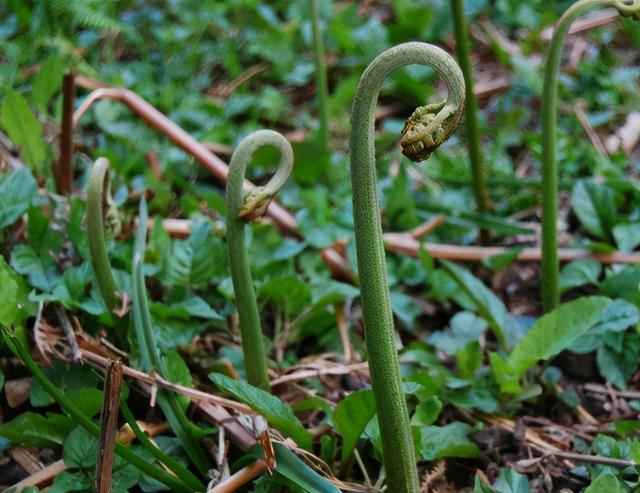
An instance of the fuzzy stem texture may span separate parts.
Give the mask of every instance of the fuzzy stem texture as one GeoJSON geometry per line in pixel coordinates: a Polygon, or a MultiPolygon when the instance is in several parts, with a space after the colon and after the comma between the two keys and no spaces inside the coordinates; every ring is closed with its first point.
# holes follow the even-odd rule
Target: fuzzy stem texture
{"type": "Polygon", "coordinates": [[[544,313],[549,312],[558,306],[560,300],[559,285],[559,265],[557,249],[558,177],[556,154],[558,79],[560,67],[562,45],[572,23],[577,17],[594,8],[614,7],[623,15],[640,14],[640,0],[580,0],[569,8],[561,17],[553,34],[546,61],[542,103],[542,260],[542,290],[541,295],[544,313]]]}
{"type": "Polygon", "coordinates": [[[261,130],[251,134],[243,139],[234,151],[230,162],[226,196],[227,204],[227,236],[229,260],[239,319],[247,378],[249,383],[266,391],[270,390],[265,349],[258,308],[250,269],[249,258],[245,242],[245,220],[255,218],[263,214],[274,195],[283,187],[293,167],[293,151],[288,141],[279,133],[268,130],[261,130]],[[255,151],[264,146],[274,146],[281,156],[276,172],[265,187],[258,187],[245,195],[242,187],[247,167],[255,151]]]}
{"type": "MultiPolygon", "coordinates": [[[[469,155],[473,180],[473,187],[478,213],[487,213],[490,209],[490,200],[487,187],[487,181],[482,159],[480,144],[480,134],[478,122],[478,105],[473,89],[473,77],[470,56],[470,44],[463,0],[451,0],[451,4],[456,42],[457,58],[465,80],[466,95],[465,114],[468,142],[469,155]]],[[[480,240],[482,244],[488,243],[488,230],[480,229],[480,240]]]]}
{"type": "Polygon", "coordinates": [[[443,77],[448,89],[448,99],[424,130],[425,135],[431,135],[437,130],[441,131],[436,140],[440,143],[446,139],[441,130],[445,128],[449,136],[458,122],[446,123],[451,118],[458,120],[464,103],[464,80],[459,68],[451,56],[439,48],[429,44],[413,42],[393,47],[380,55],[368,66],[359,83],[352,110],[351,133],[351,173],[353,192],[353,205],[357,255],[368,358],[384,453],[384,463],[389,491],[400,493],[417,493],[419,487],[414,449],[394,338],[394,328],[387,277],[380,213],[377,196],[374,139],[374,118],[378,95],[384,81],[393,70],[402,66],[416,63],[433,67],[443,77]]]}

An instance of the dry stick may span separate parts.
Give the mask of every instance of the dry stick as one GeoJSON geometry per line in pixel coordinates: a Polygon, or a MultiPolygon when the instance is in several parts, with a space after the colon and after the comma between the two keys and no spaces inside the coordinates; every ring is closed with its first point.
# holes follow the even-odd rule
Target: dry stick
{"type": "Polygon", "coordinates": [[[94,493],[111,493],[112,473],[114,458],[121,384],[122,382],[123,366],[121,360],[110,360],[106,375],[103,405],[100,420],[101,426],[99,454],[95,469],[94,488],[94,493]]]}
{"type": "Polygon", "coordinates": [[[64,195],[68,195],[72,192],[73,186],[73,158],[74,154],[73,141],[73,111],[75,95],[75,75],[72,70],[63,75],[63,102],[61,127],[59,141],[59,158],[57,162],[54,161],[53,170],[54,179],[58,193],[64,195]]]}
{"type": "MultiPolygon", "coordinates": [[[[157,374],[152,375],[123,365],[123,375],[136,379],[149,385],[161,387],[171,391],[185,395],[196,401],[202,401],[232,409],[245,414],[255,414],[253,410],[248,406],[234,401],[198,390],[180,385],[169,381],[157,374]]],[[[81,348],[83,358],[94,364],[103,368],[108,368],[109,364],[109,359],[81,348]]]]}
{"type": "MultiPolygon", "coordinates": [[[[97,89],[88,95],[85,100],[75,113],[73,117],[73,127],[77,127],[79,120],[94,103],[102,99],[111,99],[125,104],[152,127],[167,137],[176,145],[192,156],[220,182],[225,184],[228,173],[228,167],[223,161],[209,151],[204,145],[197,141],[179,126],[134,92],[123,88],[116,88],[107,87],[97,89]]],[[[268,208],[267,213],[279,226],[285,230],[293,233],[297,225],[295,218],[280,205],[272,201],[268,208]]],[[[250,182],[244,181],[244,190],[249,191],[255,188],[250,182]]]]}
{"type": "Polygon", "coordinates": [[[257,460],[249,466],[243,468],[231,476],[225,481],[217,485],[206,493],[231,493],[237,491],[237,489],[246,484],[264,472],[266,465],[262,460],[257,460]]]}

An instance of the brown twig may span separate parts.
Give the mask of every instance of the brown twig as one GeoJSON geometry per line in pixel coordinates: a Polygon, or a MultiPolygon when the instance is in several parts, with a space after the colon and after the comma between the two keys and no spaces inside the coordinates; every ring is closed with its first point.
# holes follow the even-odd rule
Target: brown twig
{"type": "Polygon", "coordinates": [[[109,361],[109,365],[107,369],[104,392],[104,397],[100,422],[101,426],[100,433],[100,446],[98,458],[95,469],[94,488],[94,493],[110,493],[111,489],[113,464],[114,460],[120,392],[122,380],[122,361],[118,359],[109,361]]]}
{"type": "MultiPolygon", "coordinates": [[[[152,127],[164,135],[175,144],[193,157],[204,167],[221,183],[225,183],[228,175],[228,169],[227,164],[213,154],[203,145],[192,137],[179,126],[134,92],[123,88],[106,87],[97,89],[90,93],[75,113],[73,117],[73,126],[77,127],[79,120],[94,103],[102,99],[108,99],[117,101],[126,105],[152,127]]],[[[273,200],[268,207],[267,214],[283,229],[293,234],[297,224],[295,218],[285,209],[273,200]]],[[[244,187],[247,192],[255,187],[249,182],[245,181],[244,187]]]]}
{"type": "Polygon", "coordinates": [[[266,468],[266,464],[262,460],[257,460],[250,465],[243,468],[231,476],[225,481],[217,485],[206,493],[231,493],[237,491],[237,489],[246,484],[264,472],[266,468]]]}
{"type": "Polygon", "coordinates": [[[63,195],[68,195],[72,192],[73,186],[73,159],[74,155],[73,140],[73,114],[75,95],[75,75],[72,70],[63,75],[63,90],[62,117],[59,141],[59,160],[53,164],[53,173],[57,191],[63,195]]]}
{"type": "MultiPolygon", "coordinates": [[[[123,374],[152,386],[158,386],[187,396],[196,401],[202,401],[225,407],[246,414],[255,414],[249,406],[218,396],[201,391],[193,388],[187,387],[171,382],[156,374],[150,375],[146,373],[127,366],[123,364],[123,374]]],[[[84,349],[80,349],[84,359],[102,368],[108,368],[109,364],[109,359],[84,349]]]]}

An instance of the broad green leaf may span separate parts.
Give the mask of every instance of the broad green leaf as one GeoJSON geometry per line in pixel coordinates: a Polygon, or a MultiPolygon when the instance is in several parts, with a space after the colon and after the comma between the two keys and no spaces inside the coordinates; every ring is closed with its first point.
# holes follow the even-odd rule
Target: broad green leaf
{"type": "Polygon", "coordinates": [[[0,184],[0,229],[12,224],[20,218],[28,209],[31,202],[37,195],[37,182],[29,170],[25,168],[4,176],[0,184]]]}
{"type": "Polygon", "coordinates": [[[623,490],[617,478],[611,473],[604,473],[597,477],[587,489],[585,489],[584,493],[622,493],[626,490],[623,490]]]}
{"type": "Polygon", "coordinates": [[[629,380],[637,368],[640,354],[640,336],[634,332],[611,334],[603,336],[605,343],[600,345],[597,350],[596,360],[600,373],[609,382],[623,390],[627,390],[629,380]],[[615,349],[608,343],[609,339],[617,339],[619,343],[619,347],[615,349]]]}
{"type": "Polygon", "coordinates": [[[213,235],[212,225],[208,220],[198,219],[194,224],[189,239],[175,242],[172,254],[168,256],[166,271],[166,279],[167,283],[185,287],[206,285],[216,277],[226,276],[226,267],[227,263],[226,248],[221,240],[213,235]]]}
{"type": "Polygon", "coordinates": [[[476,444],[470,441],[467,435],[472,430],[468,424],[460,422],[454,422],[444,426],[429,426],[421,428],[421,440],[420,451],[422,460],[433,460],[448,457],[464,457],[469,458],[480,457],[481,453],[476,444]]]}
{"type": "Polygon", "coordinates": [[[90,490],[93,482],[91,476],[85,471],[64,471],[55,477],[52,485],[47,490],[48,493],[63,493],[81,491],[86,491],[90,490]]]}
{"type": "Polygon", "coordinates": [[[440,414],[444,404],[435,396],[430,396],[419,403],[416,407],[413,415],[411,418],[411,426],[421,427],[433,424],[440,414]]]}
{"type": "Polygon", "coordinates": [[[503,348],[507,348],[507,341],[505,336],[508,319],[508,314],[504,305],[493,292],[467,270],[451,262],[444,260],[440,260],[441,264],[446,271],[455,281],[458,285],[472,300],[481,316],[486,319],[494,334],[503,348]]]}
{"type": "Polygon", "coordinates": [[[64,64],[58,55],[52,55],[44,61],[37,73],[34,80],[31,93],[33,103],[40,112],[46,113],[46,106],[52,96],[58,92],[62,84],[62,77],[64,70],[64,64]]]}
{"type": "Polygon", "coordinates": [[[333,423],[336,429],[343,437],[342,458],[343,463],[350,456],[366,426],[375,414],[375,403],[373,391],[369,389],[354,392],[339,402],[335,409],[333,417],[333,423]]]}
{"type": "Polygon", "coordinates": [[[432,333],[428,340],[430,344],[450,355],[454,355],[473,341],[477,341],[487,328],[487,323],[485,319],[481,318],[470,312],[463,311],[455,314],[450,321],[450,327],[444,330],[437,331],[432,333]]]}
{"type": "Polygon", "coordinates": [[[640,322],[640,310],[634,305],[629,302],[622,299],[616,299],[603,311],[602,318],[591,330],[588,334],[603,334],[609,331],[618,332],[622,331],[640,322]]]}
{"type": "Polygon", "coordinates": [[[78,426],[70,433],[64,443],[63,452],[63,459],[66,466],[71,469],[76,468],[88,468],[92,467],[96,464],[100,447],[99,441],[88,432],[85,428],[78,426]]]}
{"type": "Polygon", "coordinates": [[[62,444],[65,438],[74,425],[70,419],[63,415],[51,413],[45,416],[31,412],[26,412],[15,418],[11,421],[0,425],[0,436],[12,441],[14,443],[23,445],[40,447],[49,446],[53,444],[62,444]]]}
{"type": "Polygon", "coordinates": [[[25,99],[18,93],[10,89],[6,89],[0,108],[0,123],[14,143],[21,148],[21,155],[24,160],[32,169],[40,171],[44,163],[47,151],[43,136],[42,126],[31,111],[25,99]]]}
{"type": "Polygon", "coordinates": [[[627,266],[622,270],[606,278],[600,285],[600,290],[602,294],[613,299],[617,298],[621,298],[631,302],[640,308],[640,265],[634,265],[632,266],[627,266]]]}
{"type": "Polygon", "coordinates": [[[560,274],[560,288],[561,292],[565,292],[570,289],[586,285],[598,283],[598,279],[602,271],[602,265],[596,259],[579,259],[568,264],[563,268],[560,274]]]}
{"type": "Polygon", "coordinates": [[[566,349],[577,339],[584,334],[600,320],[603,311],[612,301],[608,298],[597,296],[591,296],[578,299],[562,305],[539,319],[525,336],[514,348],[508,359],[508,365],[515,376],[521,376],[539,360],[546,360],[566,349]]]}
{"type": "Polygon", "coordinates": [[[518,378],[512,375],[509,369],[507,362],[495,352],[490,352],[489,355],[490,363],[492,374],[499,386],[501,393],[512,394],[516,395],[521,393],[522,389],[518,381],[518,378]]]}
{"type": "MultiPolygon", "coordinates": [[[[176,350],[170,350],[165,352],[164,356],[165,370],[164,377],[170,381],[184,386],[191,387],[193,386],[193,380],[190,370],[181,356],[176,350]]],[[[178,400],[186,411],[190,402],[190,397],[183,395],[177,395],[178,400]]]]}
{"type": "Polygon", "coordinates": [[[11,266],[19,273],[26,276],[30,285],[40,290],[47,292],[52,290],[60,279],[57,268],[51,259],[44,260],[28,245],[22,244],[15,247],[11,254],[11,266]]]}
{"type": "Polygon", "coordinates": [[[260,414],[275,428],[287,436],[291,437],[302,447],[308,450],[311,446],[312,441],[312,437],[311,433],[307,431],[289,407],[276,397],[243,381],[234,380],[220,373],[212,373],[208,376],[219,388],[231,394],[237,399],[243,402],[249,406],[255,411],[260,414]]]}
{"type": "Polygon", "coordinates": [[[283,276],[281,277],[276,277],[261,285],[258,291],[259,298],[269,300],[277,304],[278,307],[288,315],[295,315],[299,313],[308,305],[311,300],[311,287],[296,276],[283,276]]]}
{"type": "Polygon", "coordinates": [[[593,235],[602,239],[610,239],[615,213],[613,192],[608,186],[589,180],[578,180],[575,184],[572,191],[571,205],[572,209],[586,230],[593,235]]]}
{"type": "Polygon", "coordinates": [[[0,255],[0,301],[0,324],[7,326],[22,324],[29,315],[32,309],[32,304],[28,299],[28,288],[24,280],[9,267],[3,257],[0,255]]]}
{"type": "Polygon", "coordinates": [[[633,251],[640,243],[640,224],[633,223],[629,224],[617,224],[612,230],[615,241],[620,251],[627,252],[633,251]]]}
{"type": "Polygon", "coordinates": [[[500,471],[499,476],[493,485],[493,489],[498,493],[530,493],[531,491],[527,477],[509,468],[505,468],[500,471]]]}
{"type": "Polygon", "coordinates": [[[223,317],[219,314],[202,298],[194,295],[180,302],[168,305],[164,303],[151,303],[150,309],[154,317],[167,318],[173,317],[181,319],[188,320],[192,317],[196,317],[213,320],[223,320],[223,317]]]}

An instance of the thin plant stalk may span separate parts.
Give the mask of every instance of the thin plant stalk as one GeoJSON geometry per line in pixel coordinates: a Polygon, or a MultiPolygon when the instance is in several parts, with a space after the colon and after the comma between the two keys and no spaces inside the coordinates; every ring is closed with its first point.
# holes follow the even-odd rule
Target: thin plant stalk
{"type": "Polygon", "coordinates": [[[284,185],[291,172],[293,164],[293,151],[288,141],[279,133],[268,130],[260,130],[244,138],[236,148],[231,158],[226,194],[227,208],[227,237],[229,261],[239,319],[247,378],[249,383],[266,391],[270,390],[265,349],[256,297],[250,270],[249,257],[245,243],[245,222],[256,218],[264,214],[271,200],[284,185]],[[279,151],[281,158],[276,172],[265,187],[258,187],[246,194],[242,190],[247,167],[255,151],[264,146],[273,146],[279,151]]]}
{"type": "Polygon", "coordinates": [[[63,87],[62,91],[63,95],[61,127],[59,139],[59,158],[54,164],[53,172],[56,189],[60,194],[69,195],[73,190],[73,160],[74,156],[73,137],[73,117],[75,94],[75,74],[72,70],[63,75],[63,87]]]}
{"type": "MultiPolygon", "coordinates": [[[[144,251],[145,253],[148,215],[146,202],[144,198],[140,203],[139,212],[139,224],[136,237],[132,267],[132,305],[134,317],[134,327],[143,369],[149,373],[156,371],[162,377],[167,375],[166,365],[161,357],[150,313],[143,271],[144,251]]],[[[188,419],[183,408],[175,394],[159,389],[157,397],[158,402],[172,429],[180,441],[181,445],[200,473],[206,475],[210,467],[209,461],[206,456],[196,435],[196,427],[188,419]]]]}
{"type": "MultiPolygon", "coordinates": [[[[38,366],[20,340],[13,332],[4,326],[0,325],[0,332],[5,343],[14,355],[22,360],[29,371],[44,389],[77,424],[81,426],[97,439],[100,440],[100,427],[78,408],[74,402],[66,397],[62,391],[50,380],[38,366]]],[[[120,443],[115,443],[115,453],[145,474],[157,480],[175,492],[184,493],[191,493],[195,490],[190,488],[180,479],[168,473],[151,463],[120,443]]]]}
{"type": "Polygon", "coordinates": [[[100,293],[110,314],[113,318],[117,336],[122,344],[127,344],[128,317],[119,317],[115,315],[121,301],[111,268],[107,252],[106,235],[107,226],[114,233],[118,233],[119,227],[118,212],[111,198],[109,176],[109,161],[104,158],[98,158],[95,162],[90,175],[87,190],[87,202],[86,221],[88,242],[92,265],[100,293]]]}
{"type": "MultiPolygon", "coordinates": [[[[487,185],[487,179],[485,170],[483,166],[478,119],[478,104],[473,89],[474,85],[470,55],[470,44],[463,0],[451,0],[451,4],[456,42],[457,58],[465,80],[466,96],[465,114],[469,155],[473,180],[473,188],[478,213],[486,213],[490,211],[490,200],[487,185]]],[[[480,229],[480,244],[488,244],[488,230],[480,229]]]]}
{"type": "Polygon", "coordinates": [[[318,0],[312,0],[311,4],[312,20],[312,29],[316,70],[315,71],[315,77],[317,98],[319,109],[319,132],[320,140],[325,151],[329,152],[330,142],[329,133],[328,86],[326,66],[324,41],[320,27],[320,22],[318,8],[318,0]]]}
{"type": "Polygon", "coordinates": [[[558,306],[560,300],[559,283],[559,264],[557,248],[558,173],[556,155],[558,80],[563,42],[573,21],[581,15],[592,9],[610,7],[616,8],[622,15],[640,14],[640,0],[580,0],[569,8],[561,17],[554,32],[550,45],[546,62],[542,101],[542,245],[542,288],[541,295],[544,313],[549,312],[558,306]]]}
{"type": "Polygon", "coordinates": [[[377,195],[374,138],[374,119],[378,94],[387,76],[394,70],[402,66],[415,63],[433,67],[443,77],[448,89],[448,99],[440,104],[418,108],[407,122],[402,138],[403,152],[413,159],[425,159],[456,130],[462,114],[465,94],[463,75],[452,57],[436,46],[413,42],[394,47],[379,55],[367,68],[358,85],[352,111],[350,148],[351,152],[351,175],[353,191],[353,205],[357,256],[368,359],[381,434],[388,491],[407,493],[417,493],[419,488],[415,453],[395,345],[394,325],[387,278],[381,221],[377,195]]]}

